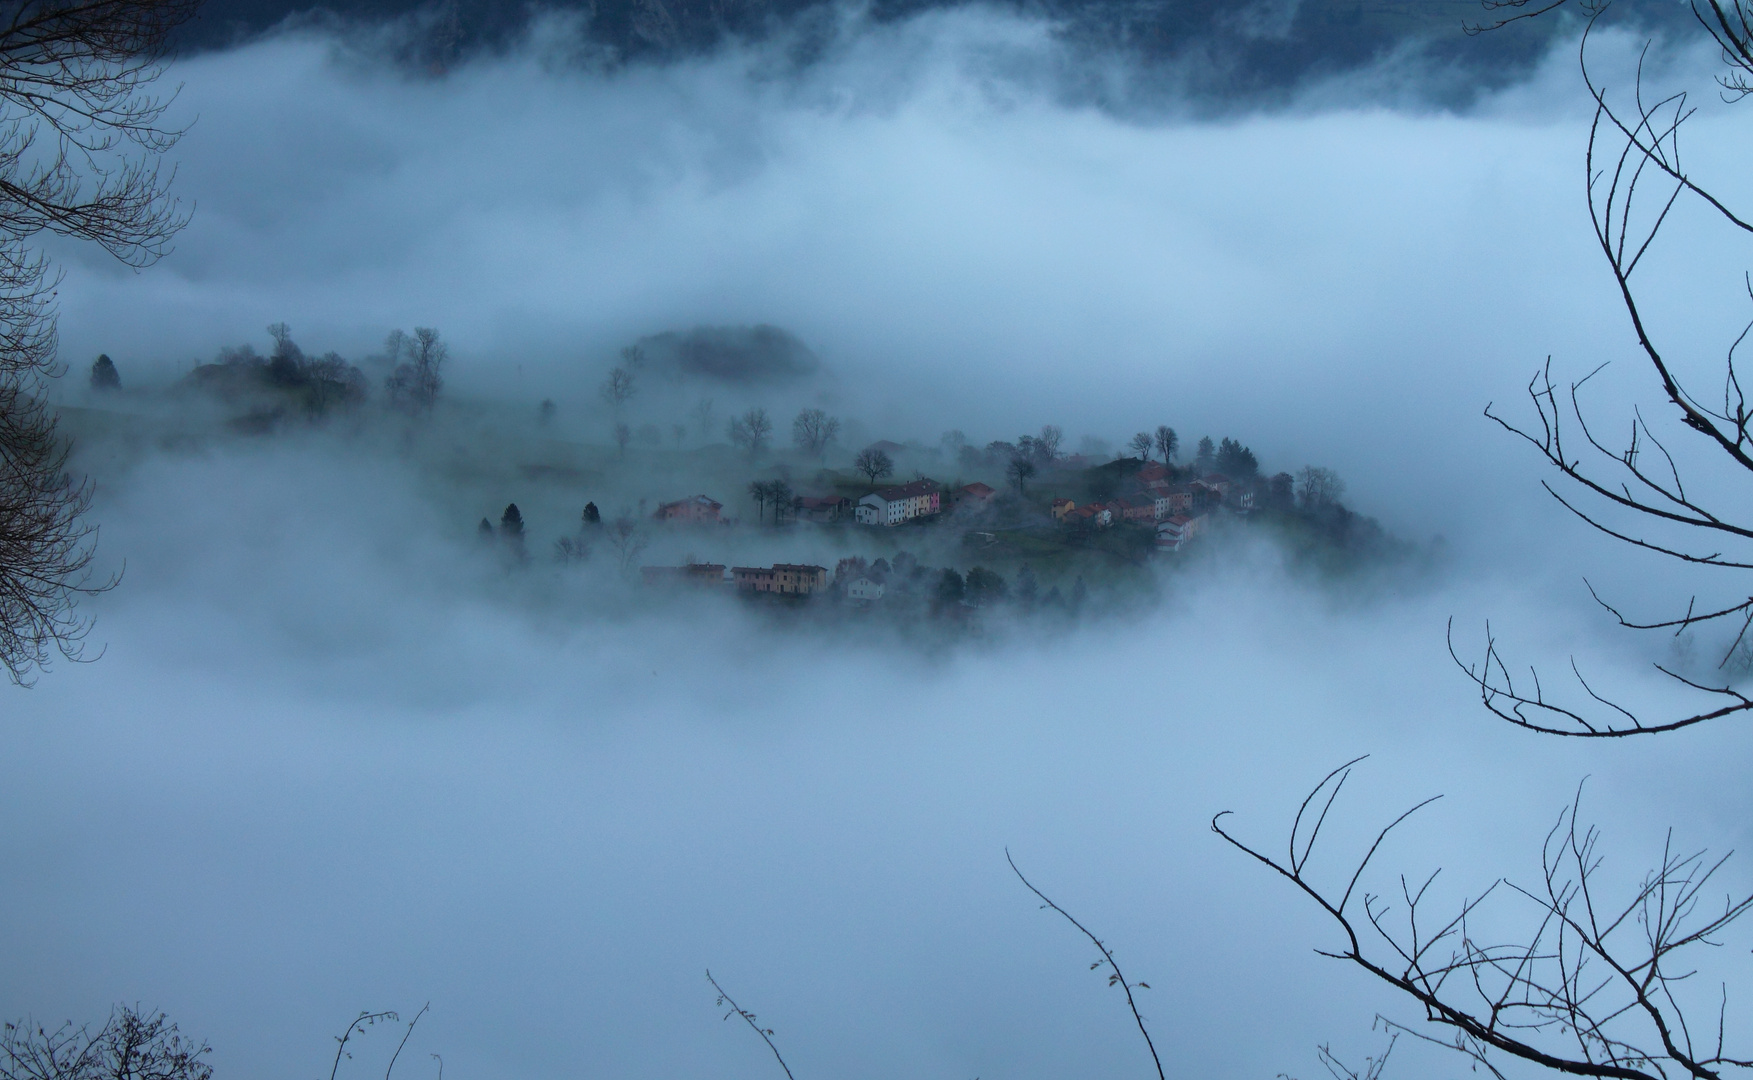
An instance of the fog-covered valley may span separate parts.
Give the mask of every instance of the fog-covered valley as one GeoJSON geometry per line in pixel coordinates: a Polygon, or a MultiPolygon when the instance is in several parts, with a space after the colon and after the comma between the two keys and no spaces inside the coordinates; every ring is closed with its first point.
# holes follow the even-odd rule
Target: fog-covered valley
{"type": "MultiPolygon", "coordinates": [[[[117,1001],[166,1010],[226,1077],[319,1075],[358,1010],[430,1008],[400,1054],[396,1074],[546,1076],[779,1076],[773,1056],[706,983],[708,967],[804,1076],[1151,1076],[1150,1054],[1087,941],[1022,887],[1004,856],[1116,950],[1170,1074],[1321,1076],[1318,1044],[1357,1065],[1417,1010],[1316,949],[1340,943],[1296,889],[1211,833],[1212,814],[1276,852],[1303,796],[1333,767],[1365,753],[1322,842],[1335,881],[1385,822],[1428,795],[1445,794],[1389,840],[1366,887],[1383,894],[1443,866],[1434,891],[1450,907],[1501,877],[1538,881],[1541,838],[1587,776],[1582,815],[1603,827],[1607,878],[1635,885],[1674,826],[1680,847],[1746,848],[1749,741],[1733,720],[1639,741],[1551,739],[1494,719],[1447,648],[1476,663],[1491,627],[1512,663],[1584,672],[1624,703],[1666,702],[1672,685],[1651,664],[1714,679],[1721,636],[1616,630],[1580,580],[1640,614],[1697,588],[1692,578],[1581,524],[1541,490],[1541,459],[1480,414],[1488,402],[1525,422],[1527,377],[1548,357],[1570,379],[1595,367],[1602,410],[1653,400],[1581,203],[1587,115],[1568,45],[1462,112],[1408,106],[1366,74],[1337,77],[1286,106],[1212,120],[1129,119],[1058,98],[1040,76],[1068,47],[1032,20],[960,9],[871,26],[803,73],[776,70],[758,44],[612,69],[576,63],[563,23],[433,77],[377,62],[362,44],[301,30],[179,60],[179,192],[197,211],[171,257],[138,275],[61,246],[61,352],[73,369],[53,390],[79,471],[96,482],[97,569],[119,583],[81,603],[95,621],[84,663],[57,662],[5,706],[0,1015],[98,1022],[117,1001]],[[641,564],[815,562],[908,549],[931,567],[974,565],[963,532],[764,522],[744,488],[767,476],[814,494],[878,440],[897,446],[897,477],[1006,485],[1003,465],[965,465],[947,431],[977,448],[1054,426],[1096,466],[1160,423],[1179,430],[1183,465],[1201,435],[1245,442],[1267,475],[1326,466],[1401,554],[1312,565],[1270,530],[1242,528],[1203,550],[1146,553],[1078,612],[986,614],[980,633],[909,634],[782,618],[736,597],[669,593],[639,581],[641,564]],[[190,388],[191,372],[283,321],[310,358],[332,351],[364,373],[365,398],[313,420],[190,388]],[[782,326],[812,358],[785,373],[641,371],[638,393],[616,405],[600,390],[629,347],[700,327],[782,326]],[[387,400],[386,333],[437,326],[450,350],[440,402],[415,416],[387,400]],[[554,559],[587,501],[645,530],[638,558],[554,559]],[[662,529],[651,510],[701,491],[736,524],[662,529]],[[819,459],[789,445],[791,416],[813,407],[843,424],[819,459]],[[758,455],[729,445],[727,422],[759,406],[777,422],[773,446],[758,455]],[[478,533],[521,507],[527,559],[478,533]],[[121,391],[89,390],[84,372],[99,352],[115,358],[121,391]]],[[[1742,316],[1718,278],[1739,256],[1682,211],[1653,261],[1651,316],[1699,355],[1742,316]]],[[[1385,1076],[1460,1076],[1468,1060],[1403,1037],[1385,1076]]],[[[338,1076],[386,1069],[405,1022],[358,1036],[338,1076]]],[[[1732,116],[1703,112],[1699,166],[1738,161],[1732,116]]],[[[1741,929],[1698,981],[1708,996],[1747,970],[1741,929]]],[[[1705,70],[1680,48],[1659,57],[1669,76],[1705,70]]],[[[1612,63],[1637,56],[1631,35],[1602,39],[1612,63]]],[[[1732,861],[1717,884],[1745,892],[1753,872],[1732,861]]],[[[1022,556],[992,562],[1014,586],[1022,556]]]]}

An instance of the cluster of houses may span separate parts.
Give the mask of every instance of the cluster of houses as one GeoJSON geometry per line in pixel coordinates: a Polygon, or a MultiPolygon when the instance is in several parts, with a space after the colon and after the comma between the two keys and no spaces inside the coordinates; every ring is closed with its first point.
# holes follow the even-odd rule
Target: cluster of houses
{"type": "Polygon", "coordinates": [[[779,563],[768,567],[734,567],[713,563],[690,563],[680,566],[641,566],[642,580],[646,586],[686,587],[733,592],[739,594],[768,594],[791,597],[805,597],[827,593],[833,586],[850,600],[868,603],[882,599],[886,588],[883,582],[862,571],[863,561],[857,560],[857,568],[850,571],[844,559],[839,573],[831,580],[828,568],[816,565],[779,563]]]}
{"type": "Polygon", "coordinates": [[[642,579],[646,585],[690,586],[711,589],[729,588],[738,592],[806,596],[824,592],[829,588],[828,569],[822,566],[780,563],[769,567],[733,567],[712,563],[691,563],[681,566],[646,566],[641,568],[642,579]]]}
{"type": "MultiPolygon", "coordinates": [[[[1124,522],[1154,527],[1158,549],[1179,550],[1205,530],[1213,510],[1223,505],[1243,514],[1254,509],[1255,493],[1252,485],[1235,485],[1229,477],[1216,473],[1187,481],[1177,481],[1169,466],[1148,462],[1128,477],[1125,493],[1110,500],[1079,505],[1072,499],[1051,499],[1050,514],[1060,524],[1102,528],[1124,522]]],[[[977,507],[995,498],[995,488],[976,482],[948,492],[933,480],[921,478],[905,484],[879,488],[854,502],[843,496],[797,496],[791,501],[794,517],[827,524],[850,519],[867,526],[892,527],[954,510],[977,507]]],[[[724,523],[723,505],[703,494],[660,505],[653,516],[660,521],[699,524],[724,523]]],[[[807,593],[813,589],[780,574],[782,567],[772,568],[773,580],[757,579],[755,569],[735,568],[724,576],[742,590],[807,593]]],[[[709,571],[686,568],[647,568],[654,570],[679,569],[701,574],[709,571]]]]}
{"type": "Polygon", "coordinates": [[[1050,504],[1051,515],[1060,523],[1107,527],[1121,521],[1155,526],[1157,547],[1177,551],[1206,528],[1212,510],[1227,503],[1242,514],[1254,510],[1255,494],[1251,486],[1236,491],[1233,501],[1230,497],[1235,486],[1229,477],[1216,473],[1184,482],[1175,482],[1167,466],[1148,462],[1130,477],[1127,493],[1105,502],[1093,502],[1080,507],[1071,499],[1053,499],[1050,504]]]}
{"type": "MultiPolygon", "coordinates": [[[[969,484],[952,492],[945,492],[937,482],[923,478],[904,484],[880,488],[855,501],[843,496],[795,496],[791,504],[792,513],[799,520],[829,523],[851,519],[861,524],[880,526],[895,526],[971,503],[985,503],[996,494],[996,490],[982,483],[969,484]]],[[[660,521],[699,524],[723,523],[723,505],[703,494],[659,505],[652,517],[660,521]]]]}

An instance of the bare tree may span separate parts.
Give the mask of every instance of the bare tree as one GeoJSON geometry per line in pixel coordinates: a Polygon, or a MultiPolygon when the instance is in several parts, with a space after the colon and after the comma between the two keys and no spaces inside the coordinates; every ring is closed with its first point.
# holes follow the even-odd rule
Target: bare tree
{"type": "Polygon", "coordinates": [[[1035,445],[1038,453],[1045,463],[1050,463],[1059,457],[1063,440],[1063,430],[1056,425],[1044,425],[1035,439],[1035,445]]]}
{"type": "Polygon", "coordinates": [[[854,460],[854,467],[867,476],[873,488],[880,479],[893,473],[894,462],[885,451],[872,447],[859,451],[854,460]]]}
{"type": "Polygon", "coordinates": [[[1007,473],[1012,482],[1016,485],[1019,495],[1026,495],[1026,485],[1029,479],[1033,477],[1037,470],[1037,466],[1032,458],[1020,454],[1011,460],[1007,468],[1007,473]]]}
{"type": "Polygon", "coordinates": [[[794,493],[789,484],[782,479],[775,479],[767,482],[767,500],[774,508],[774,525],[784,524],[785,514],[793,508],[794,493]]]}
{"type": "Polygon", "coordinates": [[[819,408],[805,408],[799,412],[793,423],[793,439],[798,448],[805,453],[818,458],[823,456],[828,445],[837,437],[840,427],[840,421],[819,408]]]}
{"type": "Polygon", "coordinates": [[[728,436],[732,444],[746,450],[751,459],[758,457],[771,437],[773,426],[765,408],[752,408],[740,416],[732,419],[728,426],[728,436]]]}
{"type": "Polygon", "coordinates": [[[1303,508],[1309,510],[1319,510],[1333,505],[1339,501],[1345,490],[1344,481],[1332,470],[1314,466],[1305,466],[1297,475],[1297,495],[1303,508]]]}
{"type": "Polygon", "coordinates": [[[1753,1070],[1753,1047],[1728,1049],[1726,987],[1720,1005],[1714,987],[1690,993],[1691,955],[1719,943],[1719,934],[1753,907],[1753,895],[1707,907],[1707,888],[1726,859],[1675,850],[1671,834],[1656,868],[1613,900],[1602,882],[1598,831],[1579,823],[1581,788],[1545,837],[1539,881],[1526,887],[1501,879],[1432,921],[1426,898],[1439,870],[1420,880],[1398,875],[1393,897],[1371,892],[1364,876],[1393,829],[1436,799],[1427,799],[1384,826],[1358,859],[1330,878],[1312,872],[1312,851],[1357,758],[1328,774],[1300,803],[1282,860],[1242,841],[1226,830],[1221,813],[1210,824],[1221,838],[1286,878],[1327,914],[1339,931],[1339,945],[1319,952],[1354,965],[1414,999],[1427,1022],[1449,1030],[1447,1039],[1389,1020],[1390,1028],[1457,1050],[1499,1078],[1501,1058],[1514,1058],[1569,1075],[1637,1080],[1662,1080],[1675,1075],[1710,1079],[1753,1070]],[[1477,937],[1474,926],[1500,927],[1514,920],[1489,906],[1525,909],[1523,933],[1500,940],[1477,937]]]}
{"type": "Polygon", "coordinates": [[[1154,438],[1150,433],[1141,431],[1135,434],[1131,439],[1128,444],[1134,455],[1144,460],[1148,460],[1155,442],[1154,438]]]}
{"type": "Polygon", "coordinates": [[[605,536],[616,557],[619,570],[624,576],[629,573],[632,565],[648,544],[648,538],[638,522],[627,516],[621,516],[605,527],[605,536]]]}
{"type": "Polygon", "coordinates": [[[618,366],[613,368],[599,388],[599,394],[617,415],[636,392],[635,379],[633,373],[626,367],[618,366]]]}
{"type": "Polygon", "coordinates": [[[389,343],[400,350],[392,359],[399,360],[386,381],[386,392],[392,405],[416,415],[431,412],[443,387],[442,368],[448,357],[448,346],[442,342],[438,330],[427,327],[416,327],[412,335],[392,334],[389,343]]]}
{"type": "Polygon", "coordinates": [[[747,489],[750,497],[757,503],[758,511],[758,522],[764,522],[764,509],[768,500],[769,490],[766,481],[755,480],[750,482],[747,489]]]}
{"type": "Polygon", "coordinates": [[[43,402],[47,380],[60,375],[53,293],[58,279],[31,240],[44,232],[95,243],[129,267],[147,267],[163,255],[188,217],[169,195],[169,179],[159,164],[183,133],[162,123],[168,100],[151,95],[171,31],[194,13],[198,0],[11,0],[0,14],[0,97],[8,114],[0,130],[0,659],[13,683],[24,684],[56,654],[78,660],[90,624],[74,610],[78,599],[114,583],[90,576],[95,529],[82,521],[91,497],[90,485],[67,475],[67,448],[57,431],[57,418],[43,402]]]}
{"type": "Polygon", "coordinates": [[[619,456],[624,457],[626,449],[632,438],[632,430],[626,422],[617,422],[613,431],[613,437],[617,447],[619,456]]]}
{"type": "Polygon", "coordinates": [[[1175,456],[1179,448],[1178,436],[1172,427],[1162,425],[1157,428],[1154,435],[1154,447],[1165,464],[1169,463],[1175,456]]]}
{"type": "Polygon", "coordinates": [[[556,540],[554,550],[555,561],[563,565],[588,561],[590,550],[588,537],[581,532],[579,535],[562,537],[556,540]]]}
{"type": "Polygon", "coordinates": [[[692,416],[700,438],[705,441],[710,438],[715,428],[715,410],[714,401],[709,398],[704,398],[697,402],[692,412],[692,416]]]}
{"type": "Polygon", "coordinates": [[[145,1015],[128,1006],[118,1006],[97,1032],[67,1023],[54,1030],[26,1021],[5,1024],[0,1031],[0,1080],[211,1080],[212,1068],[202,1059],[211,1051],[206,1043],[185,1039],[163,1013],[145,1015]]]}

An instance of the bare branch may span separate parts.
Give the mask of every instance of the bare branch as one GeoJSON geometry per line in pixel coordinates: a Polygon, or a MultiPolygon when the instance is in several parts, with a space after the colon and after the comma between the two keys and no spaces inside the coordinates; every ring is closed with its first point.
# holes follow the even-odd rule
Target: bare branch
{"type": "Polygon", "coordinates": [[[708,969],[705,975],[717,993],[719,1006],[729,1005],[731,1011],[725,1014],[724,1019],[728,1020],[731,1015],[739,1016],[761,1037],[771,1051],[789,1080],[793,1080],[791,1071],[772,1040],[773,1030],[769,1028],[763,1028],[758,1024],[755,1014],[742,1009],[715,980],[708,969]]]}
{"type": "Polygon", "coordinates": [[[1044,894],[1023,875],[1006,847],[1005,853],[1007,861],[1021,882],[1043,902],[1044,907],[1060,914],[1096,946],[1104,958],[1095,967],[1105,964],[1111,971],[1109,983],[1122,988],[1136,1024],[1148,1048],[1160,1080],[1165,1080],[1164,1069],[1136,1002],[1133,991],[1135,987],[1149,989],[1148,984],[1129,982],[1122,973],[1110,949],[1079,921],[1044,894]]]}

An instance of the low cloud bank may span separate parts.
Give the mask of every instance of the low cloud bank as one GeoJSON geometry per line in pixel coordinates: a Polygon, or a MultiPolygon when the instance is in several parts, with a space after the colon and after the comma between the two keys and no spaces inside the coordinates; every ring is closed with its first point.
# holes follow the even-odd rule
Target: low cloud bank
{"type": "Polygon", "coordinates": [[[1250,837],[1278,838],[1304,788],[1339,760],[1373,751],[1332,842],[1336,857],[1387,814],[1437,791],[1450,795],[1387,852],[1386,870],[1441,866],[1457,896],[1506,871],[1532,872],[1537,837],[1585,772],[1619,872],[1634,878],[1671,821],[1694,843],[1726,848],[1745,840],[1747,737],[1723,728],[1640,746],[1571,746],[1520,735],[1484,717],[1442,648],[1443,622],[1512,624],[1532,655],[1554,644],[1596,669],[1625,659],[1588,612],[1554,603],[1519,580],[1465,576],[1417,593],[1364,597],[1312,588],[1255,563],[1211,575],[1146,621],[1090,621],[1071,634],[939,656],[766,631],[725,609],[580,617],[561,595],[540,604],[493,560],[447,539],[399,468],[295,448],[147,460],[102,505],[106,546],[128,553],[127,586],[93,603],[108,652],[97,664],[60,668],[6,718],[5,796],[7,878],[5,1014],[99,1016],[113,998],[157,1004],[215,1043],[225,1073],[304,1077],[355,1008],[433,1004],[409,1051],[481,1077],[564,1075],[582,1060],[614,1075],[765,1075],[764,1049],[721,1021],[701,972],[708,965],[778,1036],[799,1075],[1127,1073],[1147,1066],[1118,1000],[1088,968],[1087,949],[1011,879],[1002,851],[1118,948],[1129,973],[1153,984],[1146,1008],[1159,1044],[1189,1071],[1225,1076],[1307,1071],[1317,1041],[1370,1052],[1369,1017],[1395,1005],[1311,950],[1326,932],[1279,882],[1219,845],[1204,822],[1227,808],[1250,837]]]}

